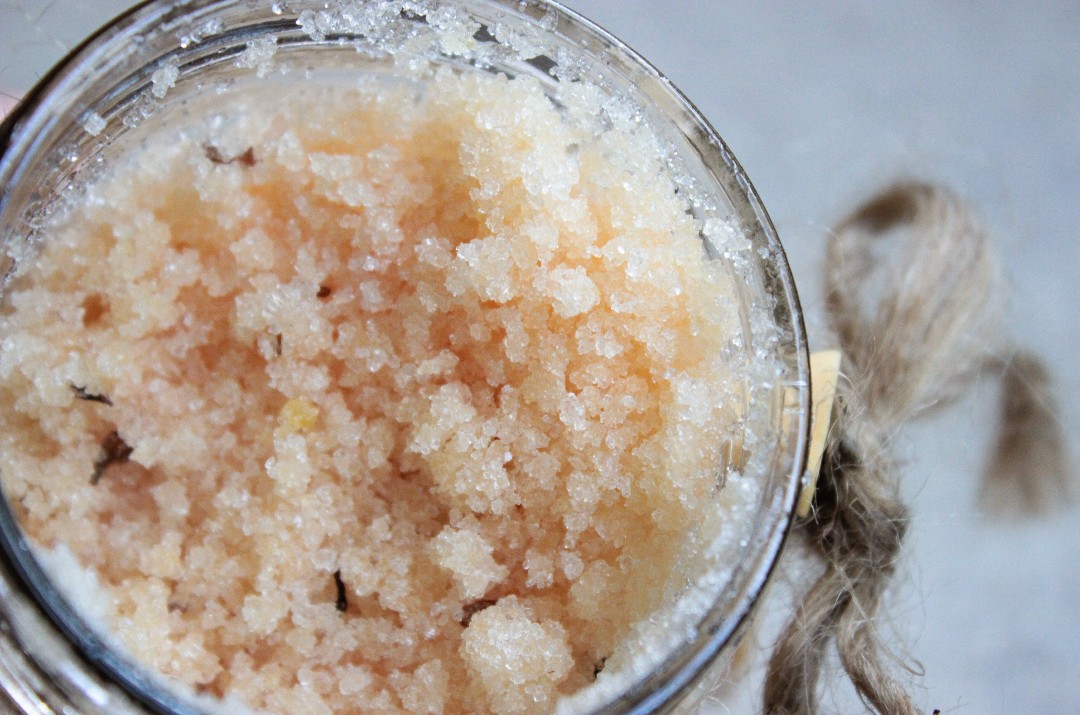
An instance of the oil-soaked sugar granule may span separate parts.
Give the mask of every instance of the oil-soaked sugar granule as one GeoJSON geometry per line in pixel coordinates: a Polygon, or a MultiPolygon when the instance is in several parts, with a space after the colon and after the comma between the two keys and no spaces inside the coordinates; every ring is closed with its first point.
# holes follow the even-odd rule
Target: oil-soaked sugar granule
{"type": "Polygon", "coordinates": [[[215,98],[211,119],[183,115],[113,164],[46,231],[40,255],[6,290],[0,339],[0,449],[4,489],[26,532],[43,552],[72,557],[97,585],[96,616],[136,660],[197,690],[274,712],[543,713],[631,657],[619,643],[684,582],[683,554],[713,540],[724,502],[717,495],[734,423],[740,418],[739,380],[721,358],[739,323],[732,279],[720,263],[707,260],[696,223],[643,128],[600,127],[584,87],[576,106],[572,87],[558,110],[533,80],[442,71],[422,84],[369,79],[350,89],[313,83],[285,92],[241,86],[215,98]]]}

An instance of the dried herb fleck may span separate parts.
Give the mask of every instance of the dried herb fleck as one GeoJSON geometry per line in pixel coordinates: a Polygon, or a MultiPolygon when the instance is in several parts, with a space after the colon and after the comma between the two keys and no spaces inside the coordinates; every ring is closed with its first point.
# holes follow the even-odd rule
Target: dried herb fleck
{"type": "Polygon", "coordinates": [[[606,664],[607,657],[602,657],[594,663],[593,674],[594,679],[602,672],[606,664]]]}
{"type": "Polygon", "coordinates": [[[318,290],[315,296],[320,299],[325,299],[329,297],[333,292],[332,288],[326,285],[320,285],[318,290]]]}
{"type": "Polygon", "coordinates": [[[495,605],[496,601],[491,599],[481,599],[468,604],[463,607],[463,616],[460,622],[463,627],[468,627],[474,615],[491,606],[495,605]]]}
{"type": "Polygon", "coordinates": [[[341,570],[336,570],[333,575],[336,591],[336,600],[335,605],[337,610],[343,613],[347,611],[348,607],[348,603],[345,585],[341,577],[341,570]]]}
{"type": "Polygon", "coordinates": [[[126,443],[115,429],[106,436],[101,445],[101,451],[98,459],[94,462],[92,475],[90,481],[91,485],[96,485],[107,468],[113,464],[127,462],[134,449],[126,443]]]}
{"type": "Polygon", "coordinates": [[[282,335],[278,332],[274,337],[274,347],[275,355],[279,357],[282,355],[282,335]]]}
{"type": "Polygon", "coordinates": [[[110,406],[114,405],[108,396],[101,394],[89,393],[85,387],[78,386],[69,382],[70,387],[78,399],[86,401],[92,401],[110,406]]]}
{"type": "Polygon", "coordinates": [[[253,147],[249,147],[242,153],[236,156],[230,158],[226,158],[218,147],[208,144],[204,146],[204,154],[212,163],[220,165],[226,165],[238,163],[245,167],[253,167],[257,162],[254,152],[253,147]]]}

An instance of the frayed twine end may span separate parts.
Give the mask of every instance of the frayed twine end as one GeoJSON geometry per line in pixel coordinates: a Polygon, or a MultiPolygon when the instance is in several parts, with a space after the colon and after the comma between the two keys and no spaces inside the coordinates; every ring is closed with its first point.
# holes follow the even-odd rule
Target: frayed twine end
{"type": "Polygon", "coordinates": [[[1001,517],[1037,517],[1055,512],[1075,503],[1077,494],[1076,475],[1059,415],[1059,403],[1051,374],[1041,359],[1032,353],[1020,352],[1003,364],[998,434],[993,451],[986,463],[979,500],[980,506],[989,514],[1001,517]]]}

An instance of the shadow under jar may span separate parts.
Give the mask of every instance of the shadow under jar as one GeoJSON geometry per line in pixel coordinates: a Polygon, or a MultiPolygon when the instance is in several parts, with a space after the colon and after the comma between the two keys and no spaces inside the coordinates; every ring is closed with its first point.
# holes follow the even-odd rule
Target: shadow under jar
{"type": "Polygon", "coordinates": [[[779,241],[750,183],[721,139],[663,77],[619,41],[557,3],[463,2],[146,2],[112,23],[70,55],[26,99],[0,132],[0,219],[6,258],[0,341],[0,532],[6,557],[0,582],[0,676],[8,701],[26,712],[350,711],[631,713],[687,711],[724,673],[782,546],[807,456],[809,363],[797,297],[779,241]]]}

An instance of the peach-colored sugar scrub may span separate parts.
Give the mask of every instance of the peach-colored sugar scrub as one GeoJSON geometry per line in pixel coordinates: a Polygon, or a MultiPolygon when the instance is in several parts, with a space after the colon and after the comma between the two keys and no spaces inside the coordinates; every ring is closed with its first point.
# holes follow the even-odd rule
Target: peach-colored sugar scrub
{"type": "Polygon", "coordinates": [[[739,372],[743,326],[731,264],[707,258],[702,231],[654,136],[638,122],[600,123],[591,87],[568,82],[555,104],[534,80],[440,70],[425,82],[367,79],[292,87],[242,85],[213,98],[213,112],[189,110],[112,162],[45,230],[39,251],[6,289],[0,340],[0,465],[6,497],[50,572],[89,617],[138,663],[192,689],[272,712],[534,713],[596,706],[638,679],[691,630],[732,568],[761,487],[729,464],[742,438],[748,376],[739,372]]]}

